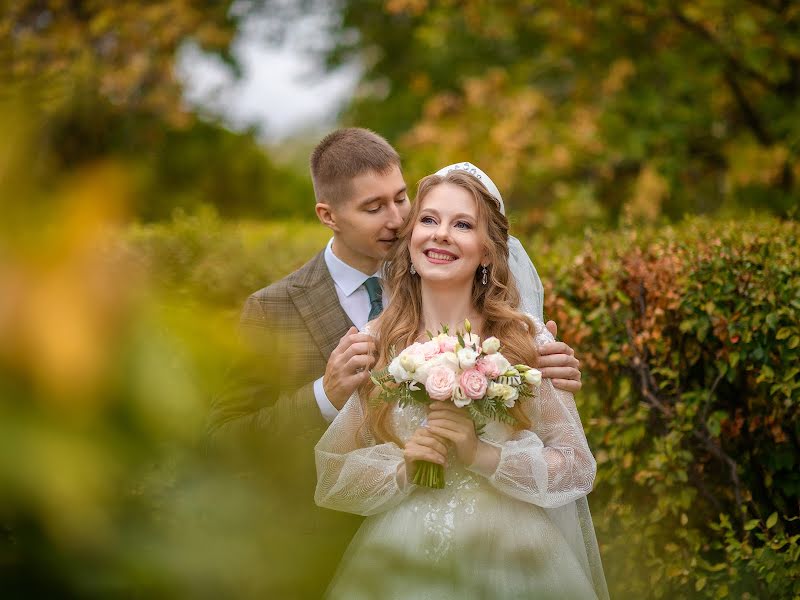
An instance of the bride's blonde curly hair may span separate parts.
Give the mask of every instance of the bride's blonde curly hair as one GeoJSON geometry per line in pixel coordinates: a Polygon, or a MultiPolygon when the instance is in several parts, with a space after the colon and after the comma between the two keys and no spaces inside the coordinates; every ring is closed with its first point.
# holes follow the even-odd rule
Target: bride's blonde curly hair
{"type": "MultiPolygon", "coordinates": [[[[490,265],[487,285],[482,284],[482,268],[476,269],[472,289],[472,305],[485,318],[481,334],[483,338],[494,336],[503,342],[503,355],[513,364],[523,363],[532,366],[537,365],[538,353],[534,343],[535,325],[529,317],[516,309],[519,304],[519,295],[508,265],[508,220],[500,211],[497,202],[476,177],[464,171],[455,170],[443,175],[431,175],[420,180],[416,197],[407,220],[399,232],[397,242],[390,251],[383,264],[383,284],[390,300],[387,306],[371,329],[376,332],[377,358],[374,369],[383,369],[388,363],[392,347],[398,352],[416,341],[424,341],[422,314],[420,277],[410,272],[411,262],[409,248],[412,230],[417,223],[424,198],[436,187],[445,183],[457,186],[469,192],[476,202],[477,215],[490,265]]],[[[373,431],[381,442],[392,441],[403,446],[387,421],[392,405],[367,401],[367,409],[373,431]]],[[[528,429],[531,424],[518,403],[510,412],[516,417],[518,427],[528,429]]],[[[360,398],[372,399],[377,393],[377,387],[368,380],[360,389],[360,398]]]]}

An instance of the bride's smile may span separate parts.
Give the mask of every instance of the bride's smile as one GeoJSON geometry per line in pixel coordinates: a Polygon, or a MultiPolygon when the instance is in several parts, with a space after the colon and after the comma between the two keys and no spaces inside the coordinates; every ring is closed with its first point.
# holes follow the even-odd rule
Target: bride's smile
{"type": "Polygon", "coordinates": [[[429,261],[435,264],[440,264],[452,262],[458,259],[458,256],[446,250],[436,248],[434,249],[429,249],[423,252],[429,260],[429,261]]]}

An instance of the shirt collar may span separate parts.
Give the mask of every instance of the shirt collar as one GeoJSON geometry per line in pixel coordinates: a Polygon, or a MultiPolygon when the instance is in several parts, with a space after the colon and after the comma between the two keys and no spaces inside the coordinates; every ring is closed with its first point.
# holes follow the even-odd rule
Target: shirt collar
{"type": "MultiPolygon", "coordinates": [[[[324,258],[329,271],[334,281],[346,296],[349,296],[359,288],[370,276],[365,274],[349,265],[336,256],[332,250],[333,237],[326,246],[324,254],[324,258]]],[[[380,277],[379,271],[372,276],[380,277]]]]}

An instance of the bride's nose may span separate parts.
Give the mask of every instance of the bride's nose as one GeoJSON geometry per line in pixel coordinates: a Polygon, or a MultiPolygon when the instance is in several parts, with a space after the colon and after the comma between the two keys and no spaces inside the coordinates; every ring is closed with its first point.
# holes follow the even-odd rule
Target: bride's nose
{"type": "Polygon", "coordinates": [[[437,227],[433,230],[433,239],[436,241],[449,241],[447,225],[443,223],[439,223],[437,227]]]}

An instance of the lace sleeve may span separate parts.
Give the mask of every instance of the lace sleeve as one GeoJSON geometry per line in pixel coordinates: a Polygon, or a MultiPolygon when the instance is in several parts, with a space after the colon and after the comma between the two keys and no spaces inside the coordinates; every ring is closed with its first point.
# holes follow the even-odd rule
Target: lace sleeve
{"type": "Polygon", "coordinates": [[[414,486],[406,481],[403,450],[394,443],[377,444],[365,420],[365,413],[358,395],[354,393],[317,444],[315,450],[317,477],[315,501],[321,507],[367,516],[382,512],[400,503],[410,492],[414,486]]]}
{"type": "MultiPolygon", "coordinates": [[[[528,415],[532,422],[532,430],[517,431],[507,442],[498,445],[493,457],[486,458],[480,463],[472,465],[472,469],[486,476],[495,488],[511,496],[530,503],[547,508],[562,506],[587,494],[592,490],[596,469],[596,462],[589,448],[578,414],[572,394],[555,388],[549,379],[543,379],[539,393],[536,398],[526,401],[528,415]]],[[[554,340],[548,331],[537,322],[539,329],[536,342],[540,345],[554,340]]]]}

